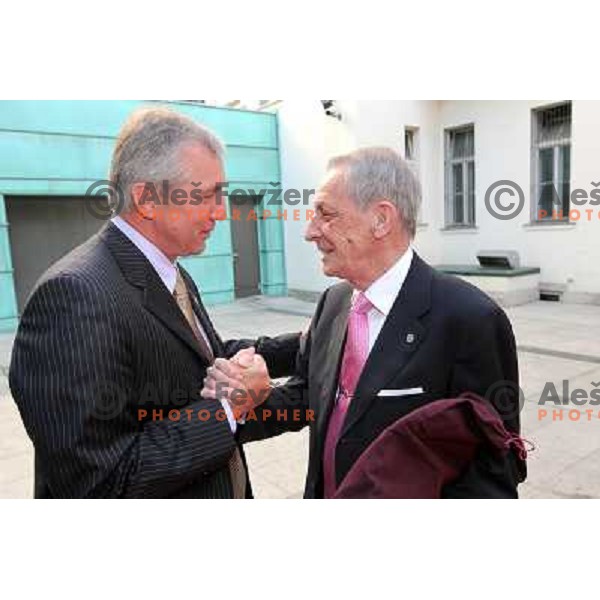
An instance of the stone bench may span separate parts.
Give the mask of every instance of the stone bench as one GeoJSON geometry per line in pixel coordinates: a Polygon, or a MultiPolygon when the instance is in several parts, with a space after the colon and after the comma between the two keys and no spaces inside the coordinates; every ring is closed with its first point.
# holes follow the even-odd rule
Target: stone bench
{"type": "Polygon", "coordinates": [[[435,268],[444,273],[455,275],[476,286],[503,306],[507,307],[530,303],[539,300],[539,292],[540,268],[530,267],[507,268],[497,267],[483,267],[475,265],[440,265],[435,268]]]}

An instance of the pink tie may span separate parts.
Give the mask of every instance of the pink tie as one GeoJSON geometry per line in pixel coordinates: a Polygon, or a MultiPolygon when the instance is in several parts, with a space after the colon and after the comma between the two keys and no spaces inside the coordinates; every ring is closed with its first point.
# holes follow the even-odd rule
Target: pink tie
{"type": "Polygon", "coordinates": [[[338,440],[350,401],[353,395],[361,372],[368,356],[368,342],[369,330],[367,313],[374,307],[361,291],[354,299],[349,315],[345,348],[342,363],[339,386],[339,394],[329,421],[325,443],[323,459],[324,485],[324,498],[332,498],[336,490],[335,467],[335,453],[338,440]]]}

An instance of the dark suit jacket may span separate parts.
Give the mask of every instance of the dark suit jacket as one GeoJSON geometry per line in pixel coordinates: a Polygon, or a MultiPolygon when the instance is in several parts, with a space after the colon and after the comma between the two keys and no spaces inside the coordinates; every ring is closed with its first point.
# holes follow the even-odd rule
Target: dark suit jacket
{"type": "Polygon", "coordinates": [[[371,444],[354,464],[342,482],[335,495],[338,499],[376,498],[431,499],[440,498],[445,487],[453,482],[467,469],[478,453],[483,450],[499,457],[503,457],[512,450],[520,461],[524,461],[527,454],[523,440],[506,429],[496,410],[484,398],[466,394],[458,398],[434,401],[414,410],[391,425],[371,444]]]}
{"type": "MultiPolygon", "coordinates": [[[[38,282],[25,307],[15,340],[9,377],[11,390],[35,449],[35,497],[158,497],[229,498],[232,494],[228,463],[236,443],[219,404],[200,398],[207,363],[183,314],[147,259],[114,225],[108,224],[102,231],[55,264],[38,282]],[[193,410],[193,419],[169,420],[168,413],[172,409],[193,410]],[[208,410],[211,418],[200,421],[198,412],[208,410]],[[138,410],[147,409],[148,418],[140,420],[138,410]]],[[[292,370],[298,347],[299,334],[259,339],[255,344],[272,368],[284,376],[292,370]]],[[[229,356],[255,342],[248,340],[222,342],[209,319],[192,278],[184,272],[195,310],[217,356],[229,356]]]]}
{"type": "MultiPolygon", "coordinates": [[[[336,477],[339,484],[367,447],[390,425],[409,412],[434,400],[457,397],[464,392],[472,392],[482,396],[491,395],[509,431],[519,433],[519,403],[513,392],[518,383],[518,367],[515,341],[509,320],[496,303],[476,288],[460,279],[437,272],[415,254],[407,277],[361,374],[340,435],[336,453],[336,477]],[[423,387],[424,394],[398,397],[377,397],[381,389],[405,389],[423,387]]],[[[257,420],[248,420],[240,435],[242,440],[249,441],[300,428],[308,424],[310,428],[309,464],[305,490],[306,498],[323,498],[322,456],[327,425],[336,394],[352,290],[346,282],[331,286],[322,296],[299,355],[297,376],[272,392],[267,402],[259,411],[257,420]],[[262,419],[260,412],[269,409],[274,414],[285,406],[314,410],[314,420],[262,419]]],[[[501,460],[484,453],[478,457],[456,483],[444,490],[444,495],[450,497],[516,497],[517,482],[525,476],[518,472],[512,456],[501,460]]]]}

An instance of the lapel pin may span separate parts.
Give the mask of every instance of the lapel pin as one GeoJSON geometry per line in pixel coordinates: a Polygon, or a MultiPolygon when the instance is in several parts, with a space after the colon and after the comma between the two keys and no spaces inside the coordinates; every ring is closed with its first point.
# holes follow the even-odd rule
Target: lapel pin
{"type": "Polygon", "coordinates": [[[415,334],[411,333],[408,333],[406,336],[406,342],[407,344],[411,344],[414,343],[415,339],[415,334]]]}

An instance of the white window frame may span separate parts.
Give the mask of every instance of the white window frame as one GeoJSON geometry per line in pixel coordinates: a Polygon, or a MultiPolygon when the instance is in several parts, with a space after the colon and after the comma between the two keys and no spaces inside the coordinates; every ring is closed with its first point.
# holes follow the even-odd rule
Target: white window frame
{"type": "Polygon", "coordinates": [[[446,227],[451,228],[476,228],[476,172],[475,159],[476,155],[475,142],[475,128],[474,124],[467,124],[457,127],[447,128],[444,130],[445,142],[445,211],[446,227]],[[456,158],[451,157],[451,139],[453,134],[463,132],[472,132],[473,138],[473,153],[471,156],[456,158]],[[454,212],[454,193],[453,178],[452,174],[454,165],[462,164],[463,214],[463,221],[457,221],[454,212]],[[469,177],[469,165],[471,162],[473,166],[473,184],[472,195],[470,194],[469,177]],[[471,208],[469,200],[472,196],[473,199],[471,208]]]}
{"type": "MultiPolygon", "coordinates": [[[[564,207],[562,184],[564,183],[563,166],[561,159],[561,149],[567,148],[571,154],[572,126],[572,102],[562,102],[532,109],[532,116],[531,171],[531,221],[539,223],[552,222],[569,222],[570,198],[567,198],[567,212],[562,214],[562,219],[554,218],[552,213],[541,219],[539,218],[541,187],[539,179],[541,171],[540,160],[540,150],[553,148],[553,185],[564,207]],[[543,111],[571,104],[571,135],[546,142],[538,142],[538,126],[539,114],[543,111]]],[[[571,191],[571,166],[569,181],[569,195],[571,191]]],[[[568,160],[571,164],[572,154],[568,160]]]]}

